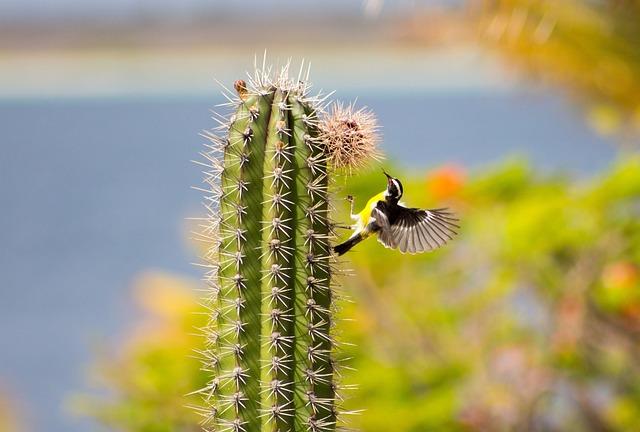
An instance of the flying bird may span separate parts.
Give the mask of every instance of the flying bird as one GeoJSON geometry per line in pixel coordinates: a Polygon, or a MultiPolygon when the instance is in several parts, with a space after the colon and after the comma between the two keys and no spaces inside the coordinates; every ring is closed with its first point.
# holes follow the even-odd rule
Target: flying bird
{"type": "Polygon", "coordinates": [[[407,208],[399,202],[403,195],[403,186],[399,179],[392,177],[383,170],[387,180],[387,186],[385,190],[369,199],[364,209],[359,214],[354,214],[354,200],[352,196],[346,197],[350,202],[350,217],[356,223],[352,226],[353,234],[346,241],[333,247],[336,254],[342,255],[359,243],[372,235],[377,235],[378,241],[388,248],[396,249],[403,253],[415,254],[433,250],[444,245],[458,233],[454,230],[459,228],[457,219],[447,208],[433,209],[407,208]]]}

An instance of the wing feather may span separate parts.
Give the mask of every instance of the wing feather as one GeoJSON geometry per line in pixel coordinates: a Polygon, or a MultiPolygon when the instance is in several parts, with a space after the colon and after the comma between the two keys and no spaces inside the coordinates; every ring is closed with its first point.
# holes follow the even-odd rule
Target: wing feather
{"type": "Polygon", "coordinates": [[[417,236],[415,234],[411,234],[410,230],[408,228],[407,230],[407,234],[408,232],[407,239],[407,251],[410,253],[415,253],[416,249],[415,240],[417,236]]]}
{"type": "MultiPolygon", "coordinates": [[[[457,218],[446,209],[424,210],[399,206],[399,211],[394,221],[390,226],[382,228],[379,234],[379,241],[387,247],[399,249],[403,253],[407,252],[411,254],[434,250],[444,245],[457,234],[456,229],[458,229],[457,218]]],[[[389,223],[388,217],[384,216],[385,222],[389,223]]],[[[384,212],[377,210],[380,214],[384,212]]]]}
{"type": "Polygon", "coordinates": [[[422,225],[430,234],[433,239],[439,247],[446,243],[451,237],[446,231],[442,231],[437,220],[429,215],[426,215],[422,220],[422,225]]]}
{"type": "Polygon", "coordinates": [[[394,224],[391,230],[391,235],[395,242],[398,249],[402,251],[406,249],[406,238],[403,224],[405,223],[403,221],[399,221],[399,223],[394,224]]]}
{"type": "Polygon", "coordinates": [[[426,214],[420,216],[419,223],[420,224],[416,227],[416,231],[424,238],[424,246],[422,249],[423,251],[428,250],[436,249],[439,245],[433,235],[428,228],[428,218],[426,214]]]}
{"type": "Polygon", "coordinates": [[[425,230],[418,230],[419,236],[420,234],[421,244],[421,250],[427,250],[431,248],[431,245],[429,239],[429,233],[425,230]]]}

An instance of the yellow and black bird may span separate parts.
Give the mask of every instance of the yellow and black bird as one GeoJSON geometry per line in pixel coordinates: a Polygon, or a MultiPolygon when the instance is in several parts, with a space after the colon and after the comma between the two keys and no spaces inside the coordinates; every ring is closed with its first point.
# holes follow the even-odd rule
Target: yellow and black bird
{"type": "Polygon", "coordinates": [[[353,214],[354,203],[351,195],[347,198],[351,205],[351,218],[356,222],[352,227],[354,231],[350,238],[333,248],[338,255],[342,255],[353,247],[373,234],[377,234],[379,242],[388,248],[397,249],[401,252],[414,254],[433,250],[443,245],[457,234],[455,230],[459,228],[456,217],[445,208],[435,209],[406,208],[399,201],[403,195],[403,187],[401,182],[383,171],[388,180],[386,190],[370,198],[365,207],[359,214],[353,214]]]}

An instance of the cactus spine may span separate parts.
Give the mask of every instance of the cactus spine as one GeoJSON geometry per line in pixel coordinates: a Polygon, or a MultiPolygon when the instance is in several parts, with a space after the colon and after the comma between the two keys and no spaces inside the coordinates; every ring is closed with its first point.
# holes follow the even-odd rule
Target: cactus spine
{"type": "Polygon", "coordinates": [[[336,392],[331,329],[332,325],[331,256],[329,244],[332,226],[328,218],[328,167],[322,144],[318,139],[317,100],[308,97],[305,84],[287,79],[285,69],[273,83],[264,72],[258,72],[248,87],[242,80],[235,83],[239,99],[233,101],[236,111],[220,129],[227,133],[226,137],[210,136],[213,144],[205,155],[210,163],[206,178],[212,192],[208,204],[210,224],[207,235],[216,237],[216,241],[205,258],[210,269],[208,280],[212,290],[207,306],[211,312],[211,320],[206,330],[207,346],[202,355],[205,369],[213,375],[209,385],[201,390],[206,406],[203,410],[206,430],[259,432],[332,431],[336,429],[336,392]]]}

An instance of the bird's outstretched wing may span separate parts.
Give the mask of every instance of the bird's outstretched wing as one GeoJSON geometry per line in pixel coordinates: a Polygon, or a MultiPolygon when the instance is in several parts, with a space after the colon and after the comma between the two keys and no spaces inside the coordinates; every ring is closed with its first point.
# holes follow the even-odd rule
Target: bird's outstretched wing
{"type": "Polygon", "coordinates": [[[388,233],[384,233],[384,228],[377,239],[387,247],[396,248],[401,252],[413,254],[433,250],[444,245],[458,233],[454,230],[459,228],[456,217],[446,209],[435,209],[425,210],[398,206],[396,215],[390,215],[388,233]]]}

